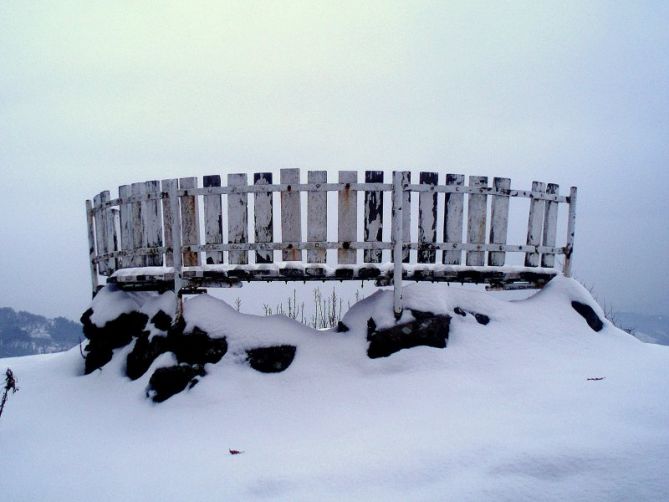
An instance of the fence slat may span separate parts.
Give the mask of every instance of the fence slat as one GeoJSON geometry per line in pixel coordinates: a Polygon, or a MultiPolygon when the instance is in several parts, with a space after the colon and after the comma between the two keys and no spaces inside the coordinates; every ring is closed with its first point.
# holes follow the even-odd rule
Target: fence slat
{"type": "MultiPolygon", "coordinates": [[[[289,185],[287,190],[281,192],[281,220],[282,242],[301,242],[301,214],[300,193],[297,191],[293,191],[290,185],[299,184],[300,180],[300,173],[299,169],[281,169],[280,174],[280,183],[289,185]]],[[[287,249],[282,251],[282,257],[283,261],[302,261],[302,251],[298,249],[287,249]]]]}
{"type": "MultiPolygon", "coordinates": [[[[231,193],[227,195],[228,207],[228,242],[232,244],[248,242],[248,193],[231,193]]],[[[248,264],[248,251],[229,251],[229,264],[248,264]]],[[[228,187],[247,186],[247,174],[228,174],[228,187]]]]}
{"type": "MultiPolygon", "coordinates": [[[[198,204],[197,197],[193,195],[186,195],[181,197],[181,202],[180,207],[181,211],[182,245],[195,245],[200,243],[200,236],[198,204]]],[[[183,254],[183,266],[200,266],[200,258],[199,253],[190,251],[183,254]]],[[[188,177],[179,179],[180,189],[193,189],[197,188],[198,181],[196,177],[188,177]]]]}
{"type": "MultiPolygon", "coordinates": [[[[535,198],[531,197],[528,221],[527,244],[537,246],[540,244],[542,235],[542,225],[544,218],[544,214],[545,200],[535,198]]],[[[525,260],[525,266],[534,267],[538,266],[540,257],[539,253],[526,253],[525,260]]],[[[545,192],[545,183],[541,182],[533,181],[532,186],[532,192],[545,192]]]]}
{"type": "MultiPolygon", "coordinates": [[[[131,203],[132,211],[132,231],[131,229],[133,249],[136,249],[144,247],[143,234],[143,228],[142,205],[141,201],[134,201],[131,203]]],[[[144,192],[144,183],[131,183],[131,194],[134,196],[141,196],[144,192]]],[[[133,255],[130,261],[133,267],[143,267],[146,263],[145,257],[142,255],[133,255]]]]}
{"type": "MultiPolygon", "coordinates": [[[[492,197],[491,210],[491,216],[490,235],[489,242],[492,244],[506,244],[507,239],[508,227],[509,197],[502,195],[495,195],[492,197]]],[[[503,266],[505,262],[505,252],[501,251],[491,251],[488,255],[488,265],[493,266],[503,266]]],[[[511,182],[509,178],[494,177],[493,185],[496,190],[509,190],[511,182]]]]}
{"type": "MultiPolygon", "coordinates": [[[[383,191],[365,191],[364,196],[364,205],[365,209],[364,222],[364,242],[378,242],[382,241],[383,229],[383,191]]],[[[364,263],[380,263],[382,260],[382,250],[378,249],[370,249],[364,251],[364,263]]],[[[383,183],[384,177],[383,171],[365,171],[365,183],[383,183]]]]}
{"type": "MultiPolygon", "coordinates": [[[[354,249],[348,249],[348,243],[357,241],[357,191],[346,187],[338,192],[338,242],[343,243],[344,249],[338,249],[338,263],[343,264],[355,264],[357,260],[357,251],[354,249]]],[[[339,171],[339,182],[348,184],[357,182],[357,171],[339,171]]]]}
{"type": "MultiPolygon", "coordinates": [[[[469,194],[468,207],[468,227],[467,229],[468,243],[473,244],[478,244],[485,243],[487,207],[487,195],[483,194],[469,194]]],[[[468,251],[466,254],[466,265],[471,266],[482,266],[485,262],[485,251],[468,251]]],[[[484,176],[469,176],[469,185],[472,187],[487,187],[488,183],[488,178],[484,176]]]]}
{"type": "MultiPolygon", "coordinates": [[[[558,206],[558,202],[552,201],[547,201],[545,204],[545,213],[543,229],[542,245],[545,246],[555,247],[557,228],[558,206]]],[[[544,253],[541,257],[541,267],[553,267],[555,263],[555,254],[549,253],[544,253]]],[[[550,182],[547,186],[546,192],[549,194],[559,195],[559,185],[550,182]]]]}
{"type": "MultiPolygon", "coordinates": [[[[273,192],[268,192],[262,193],[257,191],[254,195],[254,209],[255,231],[254,240],[258,243],[262,243],[273,242],[273,192]]],[[[272,184],[272,173],[268,172],[264,173],[254,173],[254,185],[265,185],[272,184]]],[[[273,251],[256,251],[255,256],[256,263],[271,263],[274,261],[273,256],[273,251]]]]}
{"type": "MultiPolygon", "coordinates": [[[[142,215],[144,219],[143,226],[143,239],[147,247],[162,247],[162,224],[158,198],[154,198],[142,202],[142,215]]],[[[144,182],[144,193],[158,195],[160,192],[160,182],[156,180],[144,182]]],[[[146,255],[145,260],[147,266],[162,266],[163,262],[162,252],[157,254],[146,255]]]]}
{"type": "MultiPolygon", "coordinates": [[[[133,216],[131,203],[122,203],[120,205],[120,231],[121,249],[125,251],[130,251],[134,249],[133,238],[132,216],[133,216]]],[[[131,187],[128,185],[123,185],[118,188],[120,200],[126,199],[131,196],[131,187]]],[[[121,266],[124,268],[132,266],[132,256],[125,256],[120,258],[121,266]]]]}
{"type": "MultiPolygon", "coordinates": [[[[436,243],[437,203],[437,191],[432,192],[420,192],[419,197],[418,236],[418,244],[417,261],[420,263],[435,263],[436,257],[436,251],[430,245],[436,243]]],[[[438,182],[438,174],[434,172],[420,172],[420,184],[436,186],[438,182]]]]}
{"type": "MultiPolygon", "coordinates": [[[[307,242],[327,242],[327,192],[309,192],[307,196],[307,242]]],[[[327,253],[325,249],[307,250],[307,263],[326,263],[327,253]]],[[[308,183],[319,184],[327,182],[327,171],[308,171],[308,183]]]]}
{"type": "MultiPolygon", "coordinates": [[[[112,207],[103,208],[103,222],[105,226],[105,231],[106,249],[108,253],[112,253],[118,250],[117,219],[118,221],[118,209],[112,207]]],[[[116,258],[111,258],[108,260],[109,274],[113,273],[118,267],[118,263],[116,258]]],[[[105,203],[110,201],[110,195],[108,191],[104,191],[101,202],[105,203]]]]}
{"type": "MultiPolygon", "coordinates": [[[[220,244],[223,242],[222,207],[221,194],[208,194],[203,196],[204,206],[204,221],[205,243],[210,244],[220,244]]],[[[220,264],[224,262],[223,252],[216,251],[206,253],[206,264],[220,264]]],[[[221,187],[221,177],[218,175],[208,175],[203,177],[203,187],[221,187]]]]}
{"type": "MultiPolygon", "coordinates": [[[[101,206],[105,199],[104,196],[105,192],[98,193],[100,194],[95,195],[93,201],[95,214],[94,218],[95,224],[95,235],[98,255],[102,255],[107,254],[106,226],[104,222],[104,214],[101,208],[101,206]]],[[[101,275],[109,275],[109,265],[107,260],[101,260],[98,264],[98,270],[101,275]]],[[[106,200],[108,200],[108,192],[107,192],[106,200]]]]}
{"type": "MultiPolygon", "coordinates": [[[[402,214],[402,238],[403,242],[411,242],[411,192],[407,190],[408,191],[403,191],[402,214]]],[[[408,171],[401,171],[401,183],[403,188],[410,184],[411,178],[411,173],[408,171]]],[[[407,248],[403,248],[402,255],[402,263],[408,263],[410,258],[410,250],[407,248]]],[[[394,240],[394,226],[391,230],[391,240],[394,240]]],[[[391,260],[394,261],[394,250],[391,254],[391,260]]],[[[393,211],[395,206],[393,204],[393,211]]]]}
{"type": "Polygon", "coordinates": [[[169,197],[170,192],[175,191],[178,186],[178,179],[166,179],[161,181],[161,186],[162,192],[168,194],[168,197],[162,199],[164,240],[167,250],[165,257],[165,265],[169,267],[173,266],[174,262],[172,249],[173,241],[173,234],[172,234],[174,226],[172,207],[169,197]]]}
{"type": "MultiPolygon", "coordinates": [[[[462,243],[463,223],[464,193],[445,193],[444,216],[444,227],[443,238],[445,243],[462,243]]],[[[444,264],[460,264],[462,252],[459,250],[449,250],[444,251],[442,260],[444,264]]],[[[446,174],[446,185],[464,186],[464,175],[460,174],[446,174]]]]}
{"type": "Polygon", "coordinates": [[[91,279],[92,294],[94,297],[98,289],[98,268],[95,262],[96,254],[96,249],[94,227],[95,225],[94,220],[92,200],[85,200],[87,228],[89,251],[89,263],[91,279]]]}

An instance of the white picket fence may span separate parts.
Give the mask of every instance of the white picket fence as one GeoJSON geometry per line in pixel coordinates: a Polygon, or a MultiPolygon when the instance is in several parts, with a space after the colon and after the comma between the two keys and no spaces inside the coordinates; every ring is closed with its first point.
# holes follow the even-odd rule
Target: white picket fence
{"type": "Polygon", "coordinates": [[[127,289],[174,289],[178,294],[200,288],[237,286],[241,281],[374,280],[380,285],[395,285],[395,312],[401,312],[401,280],[482,283],[498,288],[540,287],[558,273],[556,256],[563,255],[563,274],[570,275],[574,236],[576,188],[572,186],[568,196],[560,195],[558,185],[533,182],[531,190],[512,190],[510,178],[494,178],[490,187],[486,176],[470,176],[467,186],[463,174],[447,174],[440,184],[437,172],[420,172],[419,183],[411,183],[411,172],[393,172],[391,183],[385,183],[383,171],[366,171],[360,183],[357,171],[339,171],[337,183],[328,182],[326,171],[308,171],[306,183],[301,182],[299,169],[281,169],[279,184],[274,184],[272,173],[255,173],[250,184],[246,174],[229,174],[224,186],[219,175],[205,176],[200,188],[196,177],[121,185],[115,200],[105,190],[86,203],[93,294],[98,290],[99,275],[127,289]],[[507,243],[510,201],[515,198],[530,198],[525,243],[507,243]],[[560,205],[568,205],[566,238],[561,246],[557,244],[558,212],[560,205]],[[524,253],[524,266],[505,266],[507,253],[524,253]],[[330,192],[336,192],[336,205],[327,201],[330,192]],[[327,239],[336,229],[337,240],[327,239]],[[302,220],[306,215],[306,240],[302,220]],[[327,252],[336,249],[336,258],[327,252]]]}

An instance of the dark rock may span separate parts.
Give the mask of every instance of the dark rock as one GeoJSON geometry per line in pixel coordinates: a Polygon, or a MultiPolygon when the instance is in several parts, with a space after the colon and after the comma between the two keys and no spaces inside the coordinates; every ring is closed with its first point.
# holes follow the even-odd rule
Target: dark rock
{"type": "Polygon", "coordinates": [[[102,344],[91,348],[92,342],[87,345],[86,349],[87,353],[85,357],[85,366],[84,370],[85,374],[89,374],[107,364],[112,358],[113,354],[113,350],[109,347],[102,344]]]}
{"type": "Polygon", "coordinates": [[[341,321],[339,321],[336,328],[336,332],[341,333],[350,331],[350,328],[341,321]]]}
{"type": "Polygon", "coordinates": [[[490,321],[490,317],[484,314],[479,313],[471,311],[466,311],[459,307],[455,307],[454,312],[456,314],[465,317],[468,313],[472,315],[479,324],[483,325],[487,325],[490,321]]]}
{"type": "Polygon", "coordinates": [[[151,319],[151,323],[158,329],[162,331],[168,331],[172,324],[172,317],[167,314],[162,310],[159,310],[151,319]]]}
{"type": "Polygon", "coordinates": [[[169,350],[169,345],[167,337],[161,336],[155,336],[149,341],[148,332],[138,337],[132,350],[128,355],[126,361],[126,374],[130,379],[135,380],[140,377],[146,372],[157,357],[169,350]]]}
{"type": "Polygon", "coordinates": [[[386,357],[400,350],[420,346],[428,346],[438,348],[446,348],[451,317],[447,315],[434,315],[394,326],[386,329],[376,330],[376,325],[372,319],[368,322],[368,337],[369,345],[367,353],[370,358],[386,357]]]}
{"type": "Polygon", "coordinates": [[[434,317],[435,315],[434,313],[427,311],[421,311],[413,309],[409,309],[414,318],[419,321],[429,319],[434,317]]]}
{"type": "Polygon", "coordinates": [[[112,348],[118,348],[127,345],[133,338],[138,336],[143,332],[148,320],[148,315],[136,311],[121,314],[117,318],[107,322],[104,326],[100,327],[93,323],[90,319],[92,312],[90,308],[91,313],[85,312],[81,319],[83,326],[83,333],[91,342],[95,342],[104,340],[104,343],[112,348]]]}
{"type": "Polygon", "coordinates": [[[182,364],[175,366],[158,368],[152,375],[149,381],[149,387],[147,393],[147,397],[151,395],[154,402],[162,402],[177,393],[182,391],[188,387],[191,388],[197,383],[197,376],[204,376],[205,373],[202,367],[195,365],[182,364]]]}
{"type": "Polygon", "coordinates": [[[90,308],[80,317],[83,327],[83,332],[86,337],[90,341],[86,348],[85,374],[88,374],[104,365],[112,359],[113,349],[125,346],[134,338],[149,333],[144,331],[149,316],[136,311],[121,314],[115,319],[107,322],[104,326],[100,327],[90,321],[94,311],[90,308]]]}
{"type": "Polygon", "coordinates": [[[477,322],[482,325],[487,325],[490,321],[490,319],[488,315],[477,313],[473,313],[474,316],[477,322]]]}
{"type": "Polygon", "coordinates": [[[247,359],[251,367],[256,370],[265,373],[274,373],[283,371],[289,367],[293,360],[296,352],[296,347],[291,345],[279,345],[281,346],[266,347],[251,349],[246,351],[247,355],[247,359]]]}
{"type": "Polygon", "coordinates": [[[574,309],[585,319],[590,328],[597,332],[601,331],[604,325],[601,319],[597,315],[594,311],[592,307],[586,304],[576,301],[572,301],[571,304],[574,309]]]}
{"type": "Polygon", "coordinates": [[[183,363],[202,365],[206,363],[218,363],[228,350],[227,342],[224,337],[218,338],[210,338],[205,331],[195,327],[192,332],[177,336],[170,336],[170,350],[176,355],[178,362],[183,363]]]}

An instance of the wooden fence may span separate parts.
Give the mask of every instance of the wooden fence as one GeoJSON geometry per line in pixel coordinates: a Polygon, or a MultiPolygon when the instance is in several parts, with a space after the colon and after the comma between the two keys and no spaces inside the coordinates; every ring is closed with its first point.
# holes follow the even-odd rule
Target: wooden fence
{"type": "Polygon", "coordinates": [[[467,185],[463,174],[447,174],[440,184],[436,172],[420,172],[418,183],[412,183],[410,171],[393,172],[391,183],[385,183],[383,171],[366,171],[361,182],[356,171],[339,171],[337,182],[328,182],[326,171],[309,171],[304,184],[297,169],[283,169],[276,184],[271,172],[255,173],[251,183],[246,174],[229,174],[224,185],[219,175],[204,176],[200,188],[197,178],[168,179],[120,186],[117,199],[105,190],[86,203],[93,294],[98,290],[99,274],[126,289],[174,289],[178,294],[204,287],[230,287],[243,281],[374,280],[380,285],[395,285],[395,313],[401,312],[401,280],[484,283],[496,288],[540,287],[558,273],[556,257],[563,254],[562,272],[569,276],[574,238],[576,188],[572,186],[568,196],[560,195],[558,184],[533,182],[531,190],[511,190],[511,179],[495,177],[490,186],[486,176],[470,176],[467,185]],[[515,198],[530,199],[524,243],[507,243],[510,201],[515,198]],[[560,205],[568,205],[566,237],[562,245],[557,245],[558,211],[560,205]],[[524,266],[506,266],[507,253],[524,253],[524,266]],[[334,191],[336,203],[327,196],[334,191]],[[336,232],[336,240],[327,238],[336,232]]]}

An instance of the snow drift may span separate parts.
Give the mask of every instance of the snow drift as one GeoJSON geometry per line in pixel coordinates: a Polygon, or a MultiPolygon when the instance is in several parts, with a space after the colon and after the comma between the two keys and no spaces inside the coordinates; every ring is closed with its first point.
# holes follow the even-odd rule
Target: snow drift
{"type": "MultiPolygon", "coordinates": [[[[523,301],[505,301],[485,293],[440,285],[421,284],[404,288],[406,308],[451,316],[448,348],[414,347],[375,360],[367,357],[367,321],[372,316],[379,327],[394,325],[391,291],[381,291],[355,305],[343,320],[349,332],[316,331],[281,316],[263,317],[244,315],[208,295],[196,297],[184,304],[187,329],[197,326],[214,337],[226,336],[228,351],[217,364],[205,364],[206,376],[193,387],[158,405],[145,397],[151,371],[177,362],[171,352],[160,355],[145,374],[134,381],[125,377],[125,361],[135,342],[114,350],[113,358],[99,371],[83,376],[84,363],[77,348],[62,354],[0,360],[0,366],[13,368],[21,391],[12,396],[0,421],[0,491],[5,500],[290,500],[664,500],[669,492],[669,392],[669,348],[642,343],[606,321],[597,333],[572,306],[572,301],[590,306],[601,319],[604,315],[586,290],[571,279],[557,277],[535,296],[523,301]],[[296,345],[295,359],[284,372],[270,374],[253,371],[244,355],[247,348],[279,344],[296,345]],[[485,324],[474,314],[488,316],[485,324]]],[[[125,294],[98,315],[97,323],[140,308],[150,317],[169,305],[167,296],[125,294]]]]}

